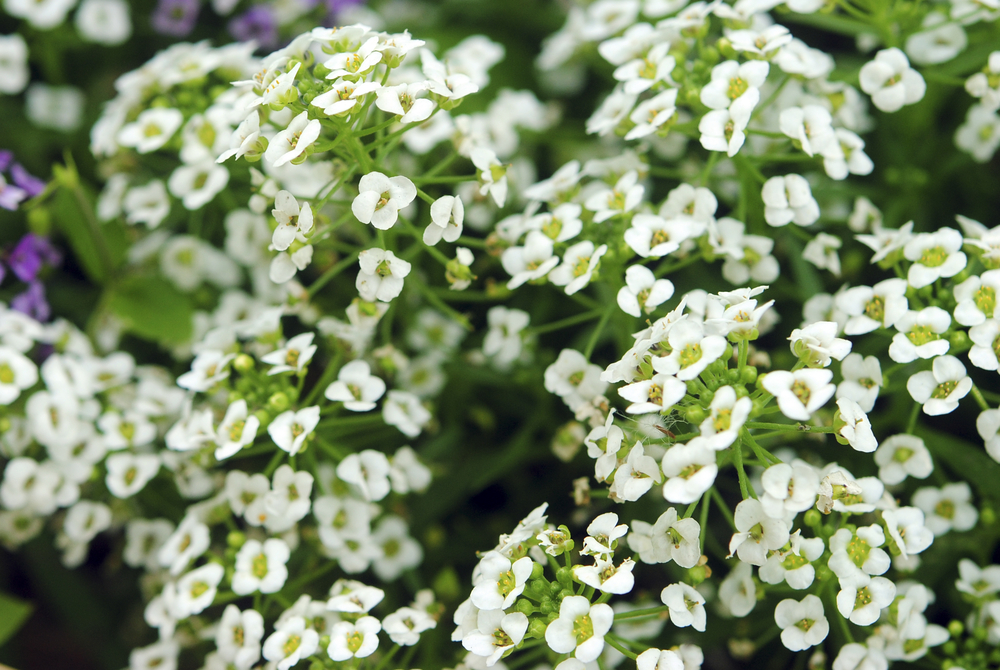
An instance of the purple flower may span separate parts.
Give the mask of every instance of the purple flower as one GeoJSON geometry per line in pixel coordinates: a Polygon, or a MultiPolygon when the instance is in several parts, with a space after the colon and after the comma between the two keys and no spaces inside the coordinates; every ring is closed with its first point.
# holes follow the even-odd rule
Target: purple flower
{"type": "Polygon", "coordinates": [[[228,26],[230,33],[238,40],[244,42],[254,40],[263,48],[272,49],[278,44],[278,36],[275,16],[269,7],[259,5],[251,8],[241,15],[230,22],[228,26]]]}
{"type": "Polygon", "coordinates": [[[10,304],[12,309],[23,313],[39,321],[47,321],[51,314],[51,309],[46,299],[44,285],[40,282],[35,281],[30,283],[27,290],[13,298],[10,304]]]}
{"type": "Polygon", "coordinates": [[[22,189],[16,186],[7,183],[3,176],[0,174],[0,207],[10,210],[16,210],[19,204],[28,197],[26,192],[22,189]]]}
{"type": "Polygon", "coordinates": [[[13,159],[13,155],[11,151],[7,150],[0,150],[0,172],[6,171],[13,159]]]}
{"type": "Polygon", "coordinates": [[[159,33],[179,37],[185,36],[193,30],[200,7],[199,0],[160,0],[158,5],[151,18],[152,27],[159,33]]]}
{"type": "Polygon", "coordinates": [[[22,237],[11,253],[7,261],[9,267],[22,282],[29,283],[35,281],[39,272],[44,264],[57,265],[61,260],[60,254],[49,242],[46,238],[38,236],[32,233],[28,233],[22,237]]]}
{"type": "Polygon", "coordinates": [[[335,14],[351,7],[364,4],[366,0],[325,0],[327,9],[330,14],[335,14]]]}
{"type": "Polygon", "coordinates": [[[44,191],[46,185],[44,181],[28,173],[26,169],[18,163],[14,163],[11,169],[11,175],[15,184],[26,192],[29,197],[35,197],[44,191]]]}

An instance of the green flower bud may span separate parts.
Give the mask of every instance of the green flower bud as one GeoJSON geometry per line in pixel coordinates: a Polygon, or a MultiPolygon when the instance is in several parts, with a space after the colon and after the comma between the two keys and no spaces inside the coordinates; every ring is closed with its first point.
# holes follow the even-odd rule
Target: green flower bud
{"type": "Polygon", "coordinates": [[[698,425],[706,418],[706,413],[704,409],[696,404],[687,408],[684,415],[687,422],[693,425],[698,425]]]}
{"type": "Polygon", "coordinates": [[[226,539],[227,545],[233,548],[240,548],[246,541],[246,536],[243,532],[234,530],[229,532],[226,539]]]}
{"type": "Polygon", "coordinates": [[[268,400],[268,408],[280,413],[288,409],[290,403],[287,395],[283,392],[275,392],[268,400]]]}

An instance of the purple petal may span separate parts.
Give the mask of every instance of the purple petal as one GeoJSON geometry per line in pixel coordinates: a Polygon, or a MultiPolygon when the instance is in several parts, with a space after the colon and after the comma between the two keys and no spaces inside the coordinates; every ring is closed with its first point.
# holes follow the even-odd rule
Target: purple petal
{"type": "Polygon", "coordinates": [[[46,183],[40,179],[28,173],[26,169],[18,163],[15,163],[11,169],[11,173],[14,183],[25,191],[29,197],[35,197],[44,191],[46,183]]]}
{"type": "Polygon", "coordinates": [[[46,299],[44,287],[41,282],[32,282],[26,291],[14,297],[11,301],[11,308],[34,318],[39,321],[47,321],[51,314],[51,309],[46,299]]]}

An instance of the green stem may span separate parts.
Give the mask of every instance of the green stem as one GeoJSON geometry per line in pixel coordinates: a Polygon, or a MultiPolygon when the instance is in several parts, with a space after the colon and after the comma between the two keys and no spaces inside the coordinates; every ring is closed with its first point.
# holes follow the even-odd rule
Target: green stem
{"type": "Polygon", "coordinates": [[[732,511],[728,507],[718,491],[713,485],[709,490],[713,499],[726,518],[730,525],[734,531],[738,530],[735,524],[732,511]]]}
{"type": "Polygon", "coordinates": [[[544,324],[526,329],[532,334],[537,335],[557,330],[568,327],[594,319],[601,315],[605,311],[601,309],[581,313],[556,321],[544,324]]]}
{"type": "Polygon", "coordinates": [[[983,395],[983,394],[977,386],[973,385],[971,390],[973,397],[979,406],[981,411],[985,411],[989,409],[989,405],[983,395]]]}
{"type": "Polygon", "coordinates": [[[609,633],[605,635],[605,641],[611,646],[627,657],[633,660],[637,659],[637,655],[618,643],[617,638],[609,633]]]}
{"type": "Polygon", "coordinates": [[[755,491],[749,481],[744,468],[742,451],[743,447],[742,434],[741,439],[737,440],[731,447],[734,463],[736,467],[739,480],[739,484],[742,497],[745,500],[750,497],[757,498],[755,491]]]}
{"type": "Polygon", "coordinates": [[[310,298],[314,297],[319,290],[339,274],[354,264],[360,254],[360,250],[355,252],[335,264],[308,287],[307,292],[310,298]]]}
{"type": "Polygon", "coordinates": [[[616,301],[612,300],[608,304],[599,322],[596,326],[589,340],[583,353],[585,358],[589,361],[595,347],[607,323],[615,309],[618,307],[616,301]]]}

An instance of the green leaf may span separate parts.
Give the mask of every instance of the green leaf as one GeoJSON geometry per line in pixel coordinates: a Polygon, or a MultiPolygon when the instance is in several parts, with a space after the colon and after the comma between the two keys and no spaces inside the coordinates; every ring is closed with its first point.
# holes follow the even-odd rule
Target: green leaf
{"type": "Polygon", "coordinates": [[[192,330],[191,320],[193,308],[188,297],[178,291],[173,285],[158,277],[130,277],[121,281],[110,290],[108,304],[113,313],[124,322],[127,330],[144,339],[171,344],[183,343],[190,338],[192,330]]]}
{"type": "Polygon", "coordinates": [[[29,602],[0,592],[0,647],[17,632],[25,622],[34,609],[33,605],[29,602]]]}
{"type": "Polygon", "coordinates": [[[107,251],[101,246],[103,241],[97,237],[91,224],[84,213],[76,196],[64,187],[58,189],[53,198],[52,217],[60,231],[64,234],[81,267],[89,279],[101,285],[107,280],[110,262],[107,258],[107,251]]]}

